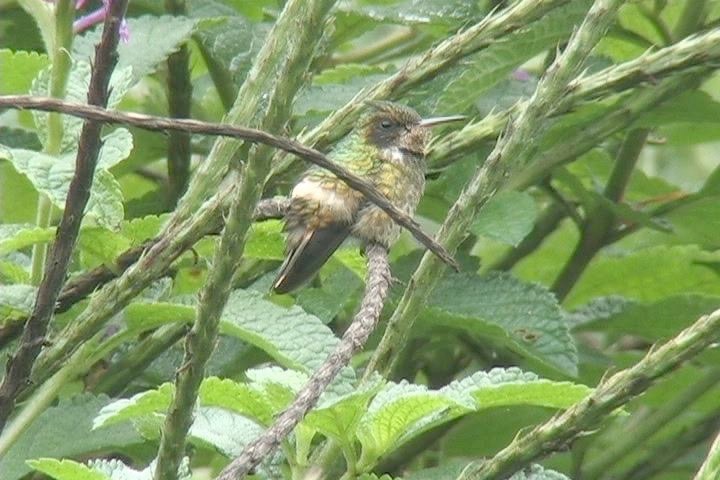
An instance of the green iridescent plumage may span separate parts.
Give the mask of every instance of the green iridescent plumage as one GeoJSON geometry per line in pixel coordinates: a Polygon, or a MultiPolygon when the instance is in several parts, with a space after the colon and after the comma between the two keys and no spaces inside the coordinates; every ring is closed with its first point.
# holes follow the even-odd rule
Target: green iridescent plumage
{"type": "MultiPolygon", "coordinates": [[[[400,229],[387,214],[329,172],[319,168],[311,168],[293,188],[290,207],[285,219],[285,229],[288,233],[287,246],[287,257],[273,286],[275,292],[284,293],[293,290],[312,277],[349,235],[359,238],[362,243],[377,242],[389,247],[398,237],[400,229]]],[[[456,117],[434,120],[424,120],[411,108],[389,102],[374,102],[360,118],[355,127],[327,156],[356,174],[365,177],[396,206],[410,215],[414,213],[424,190],[425,150],[429,137],[429,125],[460,119],[456,117]]]]}

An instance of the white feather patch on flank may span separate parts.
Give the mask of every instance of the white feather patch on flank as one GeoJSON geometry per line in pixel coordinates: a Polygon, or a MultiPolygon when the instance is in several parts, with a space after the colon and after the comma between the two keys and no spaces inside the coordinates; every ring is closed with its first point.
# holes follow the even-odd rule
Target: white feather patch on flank
{"type": "Polygon", "coordinates": [[[317,182],[310,178],[305,178],[294,187],[291,194],[292,198],[301,198],[307,201],[317,202],[324,209],[330,210],[332,216],[340,220],[349,222],[353,217],[354,203],[352,197],[340,195],[333,189],[329,189],[324,187],[321,182],[317,182]]]}

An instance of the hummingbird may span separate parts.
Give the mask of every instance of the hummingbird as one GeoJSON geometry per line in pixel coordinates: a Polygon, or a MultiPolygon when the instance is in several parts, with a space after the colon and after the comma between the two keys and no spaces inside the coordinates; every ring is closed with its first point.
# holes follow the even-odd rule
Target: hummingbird
{"type": "MultiPolygon", "coordinates": [[[[287,233],[286,258],[272,287],[275,293],[288,293],[312,278],[338,247],[350,236],[358,238],[363,246],[375,241],[388,248],[399,238],[400,228],[385,212],[331,173],[318,167],[311,167],[292,189],[290,205],[285,217],[284,229],[287,233]]],[[[430,136],[430,127],[449,122],[465,119],[464,115],[423,119],[414,109],[401,104],[384,101],[370,102],[352,130],[333,148],[328,157],[352,172],[367,179],[398,208],[409,215],[413,214],[424,191],[426,165],[425,161],[426,149],[430,136]]]]}

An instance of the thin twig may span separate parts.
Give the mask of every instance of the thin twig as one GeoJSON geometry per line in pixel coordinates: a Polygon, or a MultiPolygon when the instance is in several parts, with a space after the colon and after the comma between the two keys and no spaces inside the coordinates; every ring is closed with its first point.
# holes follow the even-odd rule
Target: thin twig
{"type": "Polygon", "coordinates": [[[445,248],[424,232],[419,224],[411,217],[394,205],[366,179],[354,174],[342,166],[332,161],[322,153],[293,140],[271,134],[259,129],[185,119],[172,119],[133,113],[126,113],[111,111],[91,106],[49,98],[17,95],[15,96],[0,96],[0,107],[25,108],[46,111],[56,111],[84,118],[110,123],[130,125],[152,131],[165,131],[172,130],[235,138],[271,146],[296,155],[309,162],[328,170],[353,189],[358,191],[388,214],[394,221],[405,228],[423,245],[454,269],[459,270],[459,265],[453,257],[445,248]]]}
{"type": "MultiPolygon", "coordinates": [[[[56,239],[38,291],[33,311],[27,322],[16,354],[7,361],[6,374],[0,387],[0,431],[5,424],[14,406],[17,395],[24,386],[44,342],[48,324],[52,316],[58,295],[64,283],[70,259],[89,197],[96,165],[101,146],[101,122],[87,121],[83,124],[76,161],[76,170],[70,184],[63,216],[56,233],[56,239]]],[[[88,104],[103,106],[107,104],[110,78],[116,64],[120,25],[127,7],[127,0],[115,0],[109,5],[100,44],[96,48],[96,53],[88,91],[88,104]]]]}
{"type": "Polygon", "coordinates": [[[564,448],[585,431],[589,431],[596,427],[599,421],[649,388],[655,380],[671,371],[715,342],[720,335],[720,309],[702,317],[675,337],[660,347],[652,348],[642,360],[630,368],[619,372],[601,382],[590,395],[570,408],[524,435],[520,435],[490,460],[474,463],[467,467],[457,480],[485,480],[493,478],[502,478],[509,475],[541,457],[564,448]]]}
{"type": "Polygon", "coordinates": [[[216,480],[239,480],[250,472],[268,455],[272,453],[317,402],[321,395],[337,375],[350,361],[353,355],[361,349],[376,326],[388,292],[391,277],[387,250],[379,244],[370,244],[366,250],[368,268],[367,272],[365,292],[358,312],[335,349],[312,376],[289,407],[275,420],[274,424],[257,439],[245,447],[241,455],[235,459],[222,471],[216,480]]]}

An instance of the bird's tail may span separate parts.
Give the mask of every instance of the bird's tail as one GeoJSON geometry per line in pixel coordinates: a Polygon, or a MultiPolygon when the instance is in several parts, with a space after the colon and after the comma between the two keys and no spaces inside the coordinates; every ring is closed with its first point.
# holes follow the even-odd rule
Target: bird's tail
{"type": "Polygon", "coordinates": [[[327,260],[343,242],[350,233],[350,226],[342,224],[332,224],[322,228],[305,230],[297,246],[290,250],[272,287],[273,291],[277,293],[287,293],[297,288],[312,278],[327,260]]]}

